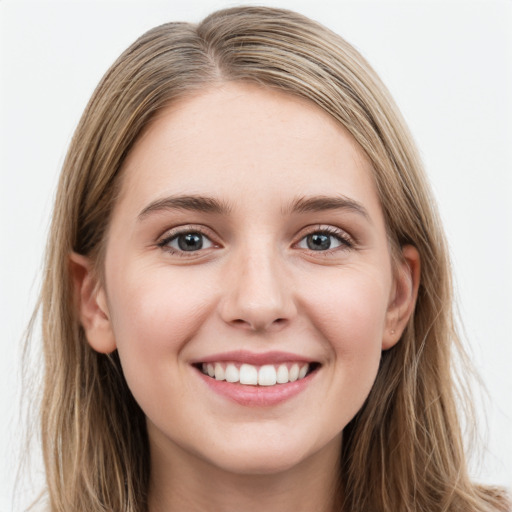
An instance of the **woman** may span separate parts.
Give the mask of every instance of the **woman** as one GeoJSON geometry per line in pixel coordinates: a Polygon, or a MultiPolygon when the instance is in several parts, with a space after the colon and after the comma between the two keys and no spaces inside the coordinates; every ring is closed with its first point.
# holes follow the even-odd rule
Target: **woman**
{"type": "Polygon", "coordinates": [[[276,509],[367,511],[508,510],[500,492],[472,485],[467,474],[454,395],[451,356],[453,343],[460,349],[453,326],[449,264],[443,233],[411,137],[385,88],[362,57],[336,34],[292,12],[261,8],[239,8],[214,13],[197,26],[170,23],[147,32],[118,59],[97,88],[76,131],[62,172],[49,242],[42,298],[46,375],[42,415],[44,452],[51,510],[229,510],[276,509]]]}

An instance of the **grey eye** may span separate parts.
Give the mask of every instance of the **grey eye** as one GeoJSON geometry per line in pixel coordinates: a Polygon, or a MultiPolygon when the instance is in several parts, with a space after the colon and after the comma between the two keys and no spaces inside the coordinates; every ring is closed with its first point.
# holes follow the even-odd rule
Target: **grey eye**
{"type": "Polygon", "coordinates": [[[314,251],[324,251],[341,246],[343,242],[340,239],[340,238],[334,235],[326,233],[311,233],[306,236],[299,242],[298,247],[308,249],[314,251]]]}
{"type": "Polygon", "coordinates": [[[196,251],[203,249],[208,248],[212,246],[212,242],[204,235],[200,233],[196,232],[190,232],[186,233],[182,233],[174,236],[166,245],[176,250],[189,252],[196,251]]]}

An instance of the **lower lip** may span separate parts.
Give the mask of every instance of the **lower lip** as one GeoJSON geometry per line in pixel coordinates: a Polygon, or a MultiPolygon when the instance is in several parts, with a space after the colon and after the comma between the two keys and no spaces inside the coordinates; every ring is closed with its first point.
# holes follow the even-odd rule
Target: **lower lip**
{"type": "Polygon", "coordinates": [[[273,386],[257,386],[245,385],[238,383],[230,383],[226,381],[217,380],[208,376],[197,370],[197,373],[208,386],[214,392],[239,404],[245,406],[263,407],[276,405],[288,400],[304,391],[316,374],[316,370],[305,377],[297,381],[284,384],[277,384],[273,386]]]}

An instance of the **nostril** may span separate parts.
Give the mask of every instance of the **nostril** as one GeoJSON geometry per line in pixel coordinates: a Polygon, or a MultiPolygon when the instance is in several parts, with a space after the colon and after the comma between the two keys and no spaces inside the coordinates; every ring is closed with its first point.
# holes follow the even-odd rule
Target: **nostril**
{"type": "Polygon", "coordinates": [[[283,327],[287,322],[287,318],[277,318],[268,322],[263,319],[254,319],[252,321],[239,318],[231,320],[231,325],[258,331],[280,327],[283,327]]]}

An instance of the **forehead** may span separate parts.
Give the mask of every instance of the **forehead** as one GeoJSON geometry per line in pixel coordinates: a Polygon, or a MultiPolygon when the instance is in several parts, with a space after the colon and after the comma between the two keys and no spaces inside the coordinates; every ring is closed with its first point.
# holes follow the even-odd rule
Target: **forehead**
{"type": "Polygon", "coordinates": [[[130,199],[138,201],[141,209],[147,201],[174,194],[196,194],[219,195],[235,203],[249,197],[264,200],[307,195],[330,195],[338,193],[371,203],[379,208],[369,160],[349,132],[325,112],[307,100],[259,86],[241,83],[223,83],[175,102],[159,114],[138,140],[124,164],[120,202],[130,199]]]}

